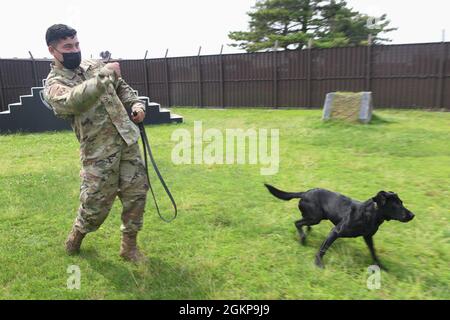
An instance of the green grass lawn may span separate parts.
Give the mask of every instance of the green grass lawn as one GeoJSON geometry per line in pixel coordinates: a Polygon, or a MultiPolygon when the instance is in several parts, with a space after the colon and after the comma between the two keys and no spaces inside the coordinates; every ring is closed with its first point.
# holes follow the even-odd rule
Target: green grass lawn
{"type": "MultiPolygon", "coordinates": [[[[98,231],[85,237],[80,256],[66,256],[63,245],[78,208],[80,169],[78,143],[73,132],[0,136],[0,299],[450,299],[450,218],[450,113],[378,110],[371,125],[346,124],[337,122],[322,123],[320,110],[217,110],[173,108],[174,112],[185,116],[184,124],[146,127],[159,166],[178,203],[180,218],[168,225],[158,218],[152,202],[148,201],[144,228],[139,237],[139,243],[149,261],[138,266],[123,262],[118,255],[120,243],[120,201],[116,201],[108,219],[98,231]],[[296,201],[284,202],[271,197],[262,184],[266,182],[289,191],[302,191],[316,187],[328,188],[360,200],[366,200],[381,190],[398,192],[407,207],[416,214],[416,218],[406,225],[392,220],[382,225],[374,239],[381,260],[390,270],[381,274],[381,289],[372,291],[367,288],[368,268],[372,261],[363,239],[338,239],[324,257],[325,270],[317,269],[313,263],[316,252],[333,225],[327,220],[314,227],[305,246],[299,245],[294,221],[300,219],[296,201]],[[224,132],[228,128],[280,129],[280,165],[278,175],[260,176],[260,165],[172,165],[171,152],[176,143],[170,139],[174,129],[183,128],[192,132],[194,121],[203,121],[203,128],[216,128],[224,132]],[[77,264],[81,271],[81,290],[67,290],[67,267],[77,264]]],[[[171,212],[159,183],[156,188],[166,215],[171,212]]]]}

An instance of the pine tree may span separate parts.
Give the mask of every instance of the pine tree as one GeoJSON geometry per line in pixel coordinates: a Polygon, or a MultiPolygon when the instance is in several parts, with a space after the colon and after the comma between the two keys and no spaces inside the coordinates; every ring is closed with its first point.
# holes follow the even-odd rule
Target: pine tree
{"type": "Polygon", "coordinates": [[[384,14],[380,19],[378,25],[368,26],[369,17],[350,8],[344,0],[257,0],[256,4],[248,14],[250,18],[249,31],[237,31],[229,33],[229,38],[235,41],[231,46],[238,47],[249,52],[261,51],[271,49],[278,43],[278,47],[287,50],[296,50],[305,48],[312,38],[316,47],[331,47],[366,44],[370,33],[374,42],[379,43],[390,39],[380,38],[379,34],[395,30],[387,28],[390,22],[384,14]]]}

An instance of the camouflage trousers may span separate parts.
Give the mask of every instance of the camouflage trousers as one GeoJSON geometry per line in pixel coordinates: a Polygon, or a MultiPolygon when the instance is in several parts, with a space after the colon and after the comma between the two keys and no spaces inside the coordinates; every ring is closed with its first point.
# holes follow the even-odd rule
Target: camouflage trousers
{"type": "Polygon", "coordinates": [[[82,161],[82,168],[80,174],[82,181],[80,191],[80,205],[75,223],[75,228],[84,233],[92,232],[98,229],[105,220],[108,215],[117,196],[119,197],[123,207],[121,218],[122,220],[121,231],[125,233],[134,233],[141,230],[143,223],[143,216],[145,209],[147,192],[149,188],[146,176],[145,166],[142,160],[138,143],[129,146],[121,139],[114,145],[107,148],[112,151],[109,156],[82,161]]]}

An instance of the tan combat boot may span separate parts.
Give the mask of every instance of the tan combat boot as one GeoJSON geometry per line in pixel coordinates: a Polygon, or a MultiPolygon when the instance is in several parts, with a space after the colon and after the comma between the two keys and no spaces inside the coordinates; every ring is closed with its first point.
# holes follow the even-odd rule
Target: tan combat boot
{"type": "Polygon", "coordinates": [[[82,241],[84,238],[86,234],[82,233],[79,231],[74,227],[72,227],[72,229],[68,236],[67,241],[66,239],[65,246],[66,252],[70,255],[77,254],[80,252],[80,248],[82,241]]]}
{"type": "Polygon", "coordinates": [[[137,233],[123,233],[122,235],[122,239],[120,252],[120,256],[126,260],[134,262],[139,262],[143,260],[144,260],[145,256],[141,253],[137,247],[137,233]]]}

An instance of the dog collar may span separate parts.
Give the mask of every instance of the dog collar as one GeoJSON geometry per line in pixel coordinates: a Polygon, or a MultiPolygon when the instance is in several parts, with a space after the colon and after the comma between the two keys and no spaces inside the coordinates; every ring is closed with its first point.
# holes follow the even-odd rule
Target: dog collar
{"type": "Polygon", "coordinates": [[[373,204],[374,203],[375,210],[378,210],[378,205],[374,200],[373,204]]]}

